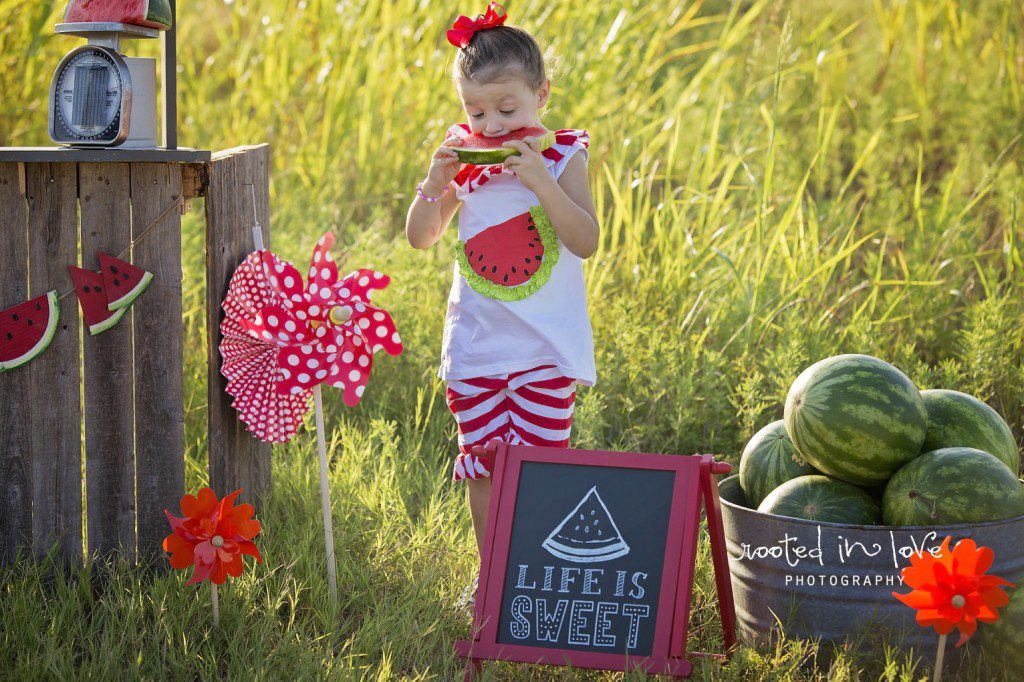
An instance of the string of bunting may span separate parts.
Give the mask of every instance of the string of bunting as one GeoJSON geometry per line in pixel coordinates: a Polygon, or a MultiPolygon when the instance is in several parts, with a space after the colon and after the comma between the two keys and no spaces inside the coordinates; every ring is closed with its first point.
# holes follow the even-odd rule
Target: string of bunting
{"type": "Polygon", "coordinates": [[[148,288],[153,278],[153,274],[122,259],[164,222],[168,215],[182,205],[183,199],[180,193],[115,257],[103,252],[98,252],[99,270],[90,270],[71,263],[67,266],[74,288],[59,294],[56,288],[0,311],[0,372],[13,370],[26,364],[45,351],[56,334],[60,315],[60,301],[75,293],[81,306],[83,324],[91,335],[100,334],[112,328],[121,320],[138,297],[148,288]]]}

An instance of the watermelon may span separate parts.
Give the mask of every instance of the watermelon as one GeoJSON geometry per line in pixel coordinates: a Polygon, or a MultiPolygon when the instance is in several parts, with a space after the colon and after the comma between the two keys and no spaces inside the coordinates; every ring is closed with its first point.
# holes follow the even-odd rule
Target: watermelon
{"type": "Polygon", "coordinates": [[[818,362],[804,370],[791,387],[786,400],[784,418],[788,432],[799,453],[818,470],[857,485],[870,486],[884,483],[893,473],[920,453],[927,429],[927,413],[919,390],[909,378],[894,366],[874,357],[850,354],[831,357],[818,362]]]}
{"type": "Polygon", "coordinates": [[[162,30],[170,29],[172,22],[169,0],[70,0],[65,11],[64,22],[68,23],[87,22],[112,22],[137,25],[162,30]]]}
{"type": "Polygon", "coordinates": [[[991,679],[1020,679],[1007,675],[1012,672],[1018,676],[1024,673],[1024,586],[1019,585],[1010,592],[1009,603],[999,611],[999,619],[993,623],[979,623],[978,640],[981,647],[982,669],[991,679]],[[1003,677],[995,678],[996,673],[1008,674],[1003,677]]]}
{"type": "Polygon", "coordinates": [[[109,311],[118,310],[130,306],[138,296],[142,294],[151,283],[153,275],[147,271],[101,252],[99,254],[100,269],[107,297],[107,304],[109,311]]]}
{"type": "Polygon", "coordinates": [[[756,433],[747,444],[741,456],[739,467],[739,479],[740,485],[750,506],[756,509],[770,492],[782,484],[796,477],[819,473],[798,454],[786,431],[784,420],[778,420],[769,424],[756,433]]]}
{"type": "Polygon", "coordinates": [[[59,317],[59,303],[56,291],[51,291],[0,312],[0,371],[12,370],[28,362],[43,352],[51,342],[56,331],[59,317]]]}
{"type": "Polygon", "coordinates": [[[757,508],[758,512],[819,522],[865,525],[880,525],[882,518],[879,502],[866,492],[855,486],[840,480],[819,474],[801,476],[788,481],[771,492],[757,508]]]}
{"type": "Polygon", "coordinates": [[[995,410],[977,398],[958,391],[938,389],[929,389],[921,392],[928,415],[928,427],[922,451],[927,452],[949,447],[971,447],[990,453],[1005,463],[1015,473],[1019,473],[1020,458],[1016,441],[1009,426],[995,410]]]}
{"type": "Polygon", "coordinates": [[[68,266],[81,307],[84,321],[88,328],[91,335],[96,335],[113,327],[127,312],[127,307],[112,311],[108,307],[108,303],[102,276],[100,272],[94,272],[73,266],[68,266]]]}
{"type": "Polygon", "coordinates": [[[623,539],[611,515],[594,486],[586,494],[576,506],[542,543],[542,547],[554,556],[578,563],[593,563],[606,561],[626,555],[631,549],[623,539]]]}
{"type": "Polygon", "coordinates": [[[459,145],[452,148],[457,152],[461,163],[472,165],[479,165],[500,164],[510,157],[521,154],[517,149],[503,146],[505,142],[516,140],[522,140],[527,137],[535,137],[540,138],[540,149],[545,149],[554,143],[554,134],[540,127],[524,127],[502,136],[490,137],[479,134],[471,134],[461,137],[459,145]]]}
{"type": "Polygon", "coordinates": [[[973,448],[953,447],[924,453],[897,471],[886,486],[883,501],[883,512],[886,526],[928,526],[995,521],[1024,515],[1024,489],[1014,473],[1001,461],[993,455],[973,448]]]}
{"type": "Polygon", "coordinates": [[[557,237],[542,207],[536,206],[529,211],[487,228],[465,242],[460,241],[455,245],[456,255],[461,273],[473,290],[495,299],[505,301],[519,300],[530,295],[546,283],[558,258],[558,246],[557,237]]]}

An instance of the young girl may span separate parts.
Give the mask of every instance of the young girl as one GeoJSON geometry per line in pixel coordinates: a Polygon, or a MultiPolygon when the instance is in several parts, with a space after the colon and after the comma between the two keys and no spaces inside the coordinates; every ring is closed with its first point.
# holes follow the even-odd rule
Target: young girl
{"type": "Polygon", "coordinates": [[[544,148],[537,137],[503,143],[521,152],[496,166],[462,166],[453,148],[469,133],[498,138],[525,127],[542,127],[538,115],[549,99],[550,86],[540,49],[533,37],[519,28],[504,26],[505,10],[493,1],[478,18],[459,17],[447,37],[458,50],[453,78],[469,122],[451,127],[448,138],[435,152],[407,216],[407,237],[414,248],[425,249],[436,243],[460,206],[454,279],[448,301],[439,377],[447,381],[447,402],[457,421],[460,454],[455,458],[453,479],[468,482],[469,503],[478,549],[482,549],[491,485],[491,463],[482,446],[495,437],[510,443],[565,447],[568,443],[577,383],[592,386],[596,379],[591,328],[586,303],[582,261],[597,250],[599,228],[587,178],[587,132],[563,129],[554,134],[554,145],[544,148]]]}

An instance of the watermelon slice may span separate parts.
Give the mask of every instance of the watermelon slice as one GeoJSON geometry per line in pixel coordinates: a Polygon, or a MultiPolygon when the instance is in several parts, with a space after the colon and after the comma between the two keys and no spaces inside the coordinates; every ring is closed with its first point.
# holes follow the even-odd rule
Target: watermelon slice
{"type": "Polygon", "coordinates": [[[85,22],[112,22],[129,24],[147,27],[159,30],[166,30],[171,27],[172,17],[168,0],[70,0],[65,11],[64,22],[70,23],[85,22]]]}
{"type": "Polygon", "coordinates": [[[466,242],[459,241],[455,247],[461,273],[473,290],[495,299],[505,301],[520,300],[532,294],[548,281],[559,254],[557,237],[542,207],[534,206],[529,212],[518,215],[502,223],[486,228],[466,242]]]}
{"type": "Polygon", "coordinates": [[[472,134],[462,137],[459,145],[453,148],[458,154],[460,162],[471,165],[481,165],[500,164],[511,156],[520,155],[519,150],[502,146],[506,141],[521,140],[527,137],[539,137],[541,150],[548,148],[554,143],[554,134],[540,127],[524,127],[502,136],[496,137],[488,137],[481,134],[472,134]]]}
{"type": "Polygon", "coordinates": [[[617,527],[595,486],[591,488],[580,502],[542,544],[542,547],[554,556],[578,563],[593,563],[611,560],[628,554],[630,549],[627,543],[623,540],[617,527]]]}
{"type": "Polygon", "coordinates": [[[43,352],[53,339],[59,319],[59,303],[56,291],[51,291],[0,312],[0,371],[11,370],[28,362],[43,352]]]}
{"type": "Polygon", "coordinates": [[[147,271],[101,252],[99,254],[100,268],[108,302],[107,306],[110,311],[126,308],[131,305],[138,296],[142,294],[151,283],[153,275],[147,271]]]}
{"type": "Polygon", "coordinates": [[[123,308],[113,311],[109,310],[102,274],[69,265],[68,268],[75,286],[76,294],[80,303],[84,319],[91,335],[96,335],[113,327],[127,312],[127,308],[123,308]]]}

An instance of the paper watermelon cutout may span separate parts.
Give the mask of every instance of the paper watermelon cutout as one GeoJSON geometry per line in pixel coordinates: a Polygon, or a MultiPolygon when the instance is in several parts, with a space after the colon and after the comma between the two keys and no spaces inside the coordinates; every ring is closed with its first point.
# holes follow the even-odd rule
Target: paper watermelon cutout
{"type": "Polygon", "coordinates": [[[557,237],[542,206],[534,206],[530,211],[484,229],[466,242],[459,241],[455,246],[460,272],[474,290],[488,297],[503,301],[521,300],[531,295],[548,282],[559,253],[557,237]]]}
{"type": "Polygon", "coordinates": [[[457,152],[460,163],[475,165],[500,164],[510,157],[521,155],[520,151],[514,148],[503,146],[507,141],[522,140],[527,137],[533,137],[540,138],[540,149],[545,150],[554,143],[555,134],[539,127],[525,127],[502,136],[492,137],[472,133],[461,137],[460,143],[452,148],[457,152]]]}
{"type": "Polygon", "coordinates": [[[68,267],[82,311],[83,319],[88,328],[91,335],[97,335],[113,327],[127,313],[127,307],[112,311],[108,307],[106,291],[101,273],[92,271],[69,265],[68,267]]]}
{"type": "Polygon", "coordinates": [[[294,435],[306,410],[312,389],[322,383],[342,389],[344,403],[354,407],[362,398],[373,364],[373,355],[380,349],[397,356],[404,348],[389,312],[369,303],[373,290],[386,288],[391,279],[378,271],[359,269],[339,279],[338,267],[329,252],[334,240],[328,232],[317,242],[306,283],[296,267],[266,250],[251,254],[233,276],[223,307],[227,316],[221,327],[224,340],[220,346],[223,359],[222,372],[229,380],[227,391],[235,398],[233,405],[254,436],[273,442],[285,442],[294,435]]]}
{"type": "Polygon", "coordinates": [[[611,560],[629,554],[630,548],[622,537],[610,513],[594,486],[589,491],[573,510],[548,537],[541,546],[554,556],[577,563],[593,563],[611,560]]]}
{"type": "Polygon", "coordinates": [[[153,278],[153,274],[131,264],[103,253],[99,252],[100,271],[102,275],[108,301],[108,309],[113,311],[129,307],[149,286],[153,278]]]}
{"type": "Polygon", "coordinates": [[[169,2],[165,0],[70,0],[65,11],[64,22],[70,23],[83,22],[111,22],[131,24],[162,30],[170,29],[172,20],[169,2]]]}
{"type": "Polygon", "coordinates": [[[32,360],[46,349],[54,337],[59,317],[59,303],[56,291],[51,291],[0,312],[0,371],[12,370],[32,360]]]}

